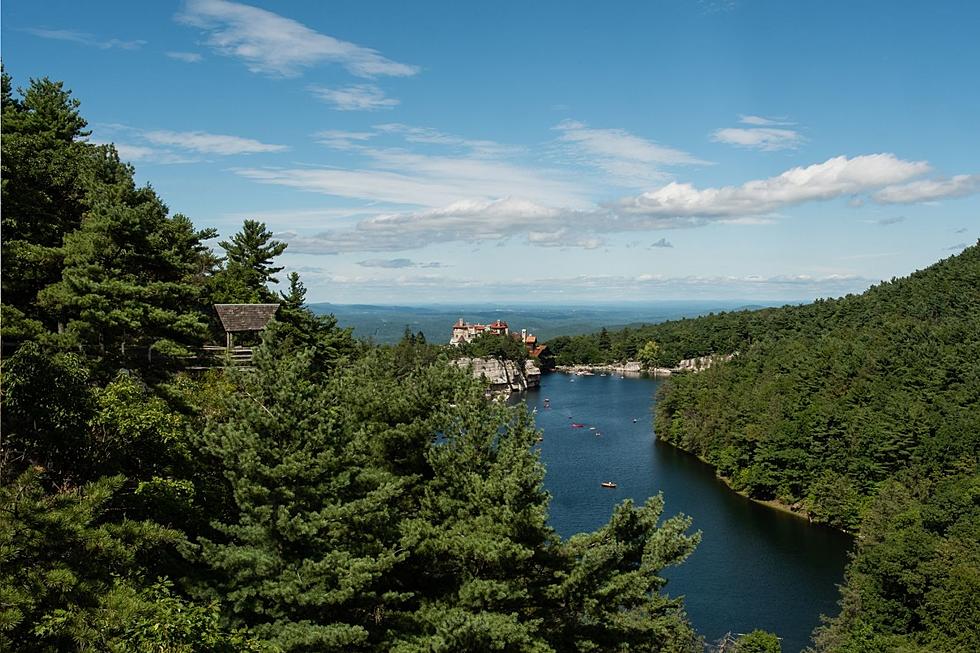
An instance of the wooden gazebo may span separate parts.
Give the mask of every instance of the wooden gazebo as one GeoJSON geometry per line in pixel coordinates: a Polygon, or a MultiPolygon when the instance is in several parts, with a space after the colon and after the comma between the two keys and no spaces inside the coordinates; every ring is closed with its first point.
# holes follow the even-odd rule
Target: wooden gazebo
{"type": "Polygon", "coordinates": [[[245,332],[258,332],[263,330],[279,310],[281,304],[275,303],[269,304],[213,304],[226,335],[226,346],[229,351],[234,347],[234,334],[245,332]]]}

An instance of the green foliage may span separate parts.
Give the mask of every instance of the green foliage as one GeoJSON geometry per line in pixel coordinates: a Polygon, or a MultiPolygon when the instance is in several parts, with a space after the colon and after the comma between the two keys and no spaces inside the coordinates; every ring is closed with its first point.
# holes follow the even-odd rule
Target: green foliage
{"type": "Polygon", "coordinates": [[[196,232],[187,217],[171,216],[151,188],[135,188],[132,168],[120,162],[113,146],[99,146],[86,142],[85,120],[78,113],[79,102],[58,82],[32,80],[19,101],[9,92],[3,102],[3,305],[5,341],[45,337],[63,347],[78,347],[94,358],[132,366],[147,358],[147,349],[166,342],[172,354],[174,344],[196,344],[204,337],[206,324],[197,304],[208,254],[200,241],[214,235],[211,231],[196,232]],[[139,357],[125,355],[136,346],[143,347],[139,357]]]}
{"type": "Polygon", "coordinates": [[[460,356],[483,358],[492,358],[502,361],[509,361],[517,363],[520,370],[528,357],[526,346],[518,339],[502,334],[482,333],[467,343],[462,343],[455,348],[455,353],[460,356]]]}
{"type": "Polygon", "coordinates": [[[654,340],[650,340],[643,345],[636,354],[637,360],[642,364],[645,369],[649,369],[662,366],[663,364],[661,349],[660,345],[654,340]]]}
{"type": "Polygon", "coordinates": [[[2,287],[4,304],[15,307],[31,319],[43,315],[33,303],[38,290],[58,279],[63,235],[78,227],[86,207],[85,171],[96,148],[84,142],[86,121],[78,114],[79,103],[61,84],[47,79],[32,80],[28,89],[19,91],[21,98],[14,97],[10,77],[3,72],[4,93],[2,109],[2,210],[2,287]]]}
{"type": "Polygon", "coordinates": [[[414,333],[407,324],[401,340],[391,348],[394,362],[396,376],[402,379],[431,365],[445,355],[445,347],[428,343],[422,332],[414,333]]]}
{"type": "Polygon", "coordinates": [[[684,534],[689,522],[678,517],[659,525],[660,502],[638,509],[624,504],[605,530],[564,543],[547,527],[547,496],[542,488],[543,470],[531,446],[537,435],[527,411],[485,401],[480,383],[445,363],[401,370],[392,350],[376,349],[355,361],[313,374],[311,354],[257,357],[257,373],[238,378],[239,387],[208,427],[204,451],[227,479],[233,499],[232,519],[215,523],[219,534],[202,540],[202,557],[218,580],[212,594],[221,598],[233,621],[284,650],[397,650],[401,651],[572,650],[691,650],[695,639],[677,602],[661,597],[661,567],[682,561],[697,540],[684,534]]]}
{"type": "Polygon", "coordinates": [[[176,342],[187,346],[200,345],[207,335],[207,322],[198,304],[204,278],[198,278],[205,255],[200,242],[212,233],[196,231],[188,219],[182,215],[168,216],[166,208],[150,189],[124,188],[122,198],[114,197],[108,202],[98,202],[86,215],[80,228],[65,237],[65,267],[61,281],[46,288],[39,294],[39,302],[67,326],[55,339],[67,345],[82,345],[110,364],[142,362],[146,360],[148,348],[173,352],[176,342]],[[126,348],[140,347],[139,357],[127,356],[126,348]]]}
{"type": "Polygon", "coordinates": [[[691,553],[700,539],[700,534],[685,535],[691,520],[678,516],[659,523],[663,508],[663,498],[658,495],[647,500],[644,506],[636,509],[629,500],[617,506],[609,523],[598,531],[574,536],[561,550],[567,565],[556,585],[549,589],[558,600],[556,649],[578,651],[628,650],[633,651],[685,651],[695,649],[696,637],[686,625],[680,601],[666,598],[659,593],[667,582],[658,573],[666,566],[679,563],[691,553]]]}
{"type": "Polygon", "coordinates": [[[973,649],[980,633],[976,597],[980,591],[980,475],[974,469],[934,482],[916,480],[906,473],[900,479],[883,484],[861,524],[861,535],[854,561],[848,570],[839,616],[818,631],[815,639],[818,651],[963,651],[973,649]]]}
{"type": "MultiPolygon", "coordinates": [[[[230,240],[221,241],[220,246],[226,251],[225,266],[211,278],[211,295],[216,303],[256,303],[276,301],[276,297],[268,288],[268,283],[279,283],[274,275],[283,269],[281,266],[274,266],[271,261],[286,249],[286,244],[273,239],[273,233],[267,230],[265,224],[254,220],[245,220],[241,231],[232,236],[230,240]]],[[[303,297],[299,295],[298,300],[302,303],[303,297]]],[[[299,292],[298,286],[291,292],[299,292]]]]}
{"type": "MultiPolygon", "coordinates": [[[[733,360],[700,373],[672,376],[657,399],[657,436],[714,463],[735,488],[759,499],[776,499],[806,511],[813,519],[858,533],[858,548],[842,592],[842,614],[823,629],[817,640],[820,651],[969,650],[979,638],[980,609],[965,597],[977,589],[978,524],[975,491],[980,443],[980,245],[905,278],[878,285],[862,295],[792,307],[690,321],[686,327],[693,335],[727,321],[726,333],[746,333],[733,360]]],[[[666,326],[663,333],[678,333],[682,326],[666,326]]]]}
{"type": "Polygon", "coordinates": [[[59,479],[74,477],[79,461],[79,453],[87,448],[87,424],[95,409],[95,399],[89,384],[89,374],[79,357],[73,354],[45,355],[36,343],[27,343],[5,362],[2,369],[2,409],[0,413],[3,447],[0,456],[0,481],[7,482],[30,466],[38,466],[52,471],[59,479]]]}
{"type": "Polygon", "coordinates": [[[754,630],[752,632],[742,635],[737,639],[735,644],[734,653],[780,653],[781,649],[779,639],[775,634],[762,630],[754,630]]]}
{"type": "Polygon", "coordinates": [[[118,595],[119,589],[139,580],[157,549],[180,542],[181,534],[151,522],[112,518],[113,506],[123,485],[123,477],[110,477],[73,489],[60,490],[50,494],[44,488],[44,471],[29,470],[0,489],[0,571],[0,648],[7,650],[47,650],[100,649],[106,622],[125,623],[123,616],[133,605],[118,595]]]}

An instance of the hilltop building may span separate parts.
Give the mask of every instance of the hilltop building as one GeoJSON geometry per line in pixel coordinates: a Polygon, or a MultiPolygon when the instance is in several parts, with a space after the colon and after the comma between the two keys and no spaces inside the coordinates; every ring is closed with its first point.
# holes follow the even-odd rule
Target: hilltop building
{"type": "Polygon", "coordinates": [[[498,319],[489,325],[465,323],[462,317],[452,326],[452,335],[450,340],[450,344],[456,346],[462,343],[466,343],[470,342],[475,338],[485,333],[489,333],[495,335],[510,335],[508,323],[498,319]]]}
{"type": "Polygon", "coordinates": [[[537,358],[547,347],[543,345],[539,345],[537,337],[526,329],[522,329],[520,333],[510,331],[508,323],[499,319],[488,325],[466,322],[461,318],[453,325],[450,345],[457,346],[463,343],[469,343],[475,338],[485,333],[496,335],[508,336],[523,343],[531,357],[537,358]]]}

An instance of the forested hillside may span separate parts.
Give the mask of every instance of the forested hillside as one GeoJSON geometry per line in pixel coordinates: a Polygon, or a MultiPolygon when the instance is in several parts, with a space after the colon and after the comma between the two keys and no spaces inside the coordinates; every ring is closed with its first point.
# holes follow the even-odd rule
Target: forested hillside
{"type": "Polygon", "coordinates": [[[872,651],[911,650],[972,650],[978,640],[980,580],[980,478],[977,466],[980,447],[980,245],[907,277],[878,285],[861,295],[804,306],[714,317],[651,328],[646,335],[663,337],[666,349],[681,341],[701,353],[739,353],[732,361],[701,373],[671,376],[657,400],[656,436],[711,462],[735,489],[759,499],[775,499],[820,521],[858,532],[858,553],[848,572],[841,616],[819,635],[820,650],[872,651]]]}
{"type": "Polygon", "coordinates": [[[4,73],[2,104],[3,221],[2,434],[0,441],[0,651],[610,651],[700,651],[679,600],[666,597],[661,568],[682,562],[699,540],[682,516],[661,520],[662,500],[654,496],[642,507],[623,502],[603,528],[562,541],[548,525],[542,467],[531,445],[539,436],[527,411],[486,401],[481,383],[451,366],[443,354],[413,337],[392,348],[358,343],[329,316],[315,316],[305,307],[303,282],[291,273],[287,292],[273,293],[277,256],[285,249],[260,222],[249,221],[215,253],[207,243],[215,234],[168,210],[151,187],[139,187],[113,147],[89,143],[77,101],[58,83],[35,79],[19,94],[4,73]],[[266,329],[250,369],[234,369],[199,359],[199,346],[216,338],[212,302],[281,302],[278,318],[266,329]]]}

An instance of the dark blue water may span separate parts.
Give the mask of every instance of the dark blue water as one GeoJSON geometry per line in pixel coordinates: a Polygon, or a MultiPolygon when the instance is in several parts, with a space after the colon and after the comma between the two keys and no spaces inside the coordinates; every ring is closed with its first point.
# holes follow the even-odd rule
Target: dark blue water
{"type": "Polygon", "coordinates": [[[821,614],[837,614],[838,585],[842,580],[851,538],[832,529],[810,525],[806,520],[757,504],[734,493],[715,477],[713,468],[668,445],[657,443],[652,428],[651,410],[658,379],[553,374],[544,376],[541,388],[526,395],[527,406],[537,408],[536,423],[545,433],[540,452],[547,469],[545,484],[552,496],[551,523],[562,536],[595,529],[607,522],[615,504],[629,497],[639,504],[660,491],[665,497],[665,518],[681,512],[693,518],[692,530],[702,530],[702,543],[683,565],[666,570],[667,594],[685,597],[686,609],[696,629],[711,641],[729,632],[744,633],[760,627],[782,636],[783,652],[795,652],[805,648],[821,614]],[[613,490],[600,488],[601,481],[612,480],[619,486],[613,490]],[[586,428],[572,428],[571,422],[585,423],[586,428]]]}

